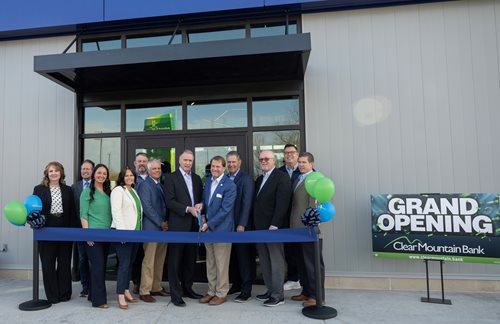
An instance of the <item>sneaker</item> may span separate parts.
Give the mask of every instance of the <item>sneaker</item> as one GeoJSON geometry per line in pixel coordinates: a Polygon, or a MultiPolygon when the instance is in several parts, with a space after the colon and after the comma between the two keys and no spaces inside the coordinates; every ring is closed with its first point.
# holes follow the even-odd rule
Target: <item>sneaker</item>
{"type": "Polygon", "coordinates": [[[300,281],[287,281],[284,285],[283,287],[285,291],[297,289],[301,289],[300,281]]]}
{"type": "Polygon", "coordinates": [[[234,302],[241,303],[245,303],[250,297],[250,296],[242,294],[238,295],[234,300],[234,302]]]}
{"type": "Polygon", "coordinates": [[[227,294],[228,295],[236,294],[240,294],[241,292],[241,288],[233,285],[229,290],[227,294]]]}
{"type": "Polygon", "coordinates": [[[273,307],[285,304],[284,298],[280,299],[272,298],[272,297],[263,303],[263,305],[269,307],[273,307]]]}
{"type": "Polygon", "coordinates": [[[267,292],[264,294],[256,295],[256,299],[260,301],[267,301],[271,296],[269,292],[267,292]]]}
{"type": "Polygon", "coordinates": [[[89,293],[87,289],[86,291],[85,289],[81,291],[80,296],[81,297],[88,297],[89,293]]]}

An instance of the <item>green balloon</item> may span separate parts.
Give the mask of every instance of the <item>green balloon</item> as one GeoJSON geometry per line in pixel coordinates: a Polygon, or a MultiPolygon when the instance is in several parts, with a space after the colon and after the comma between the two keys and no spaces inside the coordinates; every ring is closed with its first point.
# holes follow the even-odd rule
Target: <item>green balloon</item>
{"type": "Polygon", "coordinates": [[[314,197],[314,193],[313,188],[315,184],[319,179],[324,178],[324,176],[322,173],[318,172],[311,172],[311,173],[307,175],[307,176],[304,180],[304,185],[306,190],[308,194],[314,197]]]}
{"type": "Polygon", "coordinates": [[[335,192],[335,186],[332,180],[329,178],[324,177],[316,181],[314,185],[313,190],[314,194],[312,196],[321,204],[326,202],[330,200],[333,196],[335,192]]]}
{"type": "Polygon", "coordinates": [[[10,222],[16,225],[23,225],[26,223],[27,213],[26,207],[24,206],[23,202],[15,200],[13,200],[9,202],[4,206],[4,214],[7,219],[10,222]]]}

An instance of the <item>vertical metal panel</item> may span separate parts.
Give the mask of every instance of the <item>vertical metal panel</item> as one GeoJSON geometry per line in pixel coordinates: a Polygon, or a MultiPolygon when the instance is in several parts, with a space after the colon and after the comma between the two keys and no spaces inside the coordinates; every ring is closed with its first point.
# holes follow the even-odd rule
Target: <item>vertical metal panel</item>
{"type": "MultiPolygon", "coordinates": [[[[37,55],[62,52],[72,37],[0,42],[0,115],[2,119],[0,134],[0,167],[2,171],[2,182],[0,186],[0,206],[4,206],[9,200],[22,200],[32,192],[34,186],[40,182],[45,165],[50,161],[57,160],[65,166],[68,184],[72,184],[74,138],[73,134],[74,94],[33,72],[33,57],[37,55]]],[[[3,216],[0,221],[0,243],[9,245],[8,253],[0,253],[0,268],[31,268],[32,235],[30,227],[14,227],[3,216]]]]}
{"type": "MultiPolygon", "coordinates": [[[[495,127],[500,119],[500,69],[499,65],[500,23],[494,19],[500,12],[500,1],[478,0],[453,2],[303,15],[303,31],[311,33],[312,49],[305,81],[305,96],[307,149],[316,155],[316,168],[334,180],[338,189],[333,201],[337,208],[337,215],[332,224],[325,224],[325,259],[328,273],[357,276],[407,276],[421,275],[423,269],[419,263],[401,260],[376,259],[371,256],[370,193],[473,192],[498,192],[499,171],[493,168],[500,156],[495,127]]],[[[447,271],[456,277],[473,274],[476,278],[498,276],[498,269],[493,265],[455,264],[447,265],[447,271]]]]}

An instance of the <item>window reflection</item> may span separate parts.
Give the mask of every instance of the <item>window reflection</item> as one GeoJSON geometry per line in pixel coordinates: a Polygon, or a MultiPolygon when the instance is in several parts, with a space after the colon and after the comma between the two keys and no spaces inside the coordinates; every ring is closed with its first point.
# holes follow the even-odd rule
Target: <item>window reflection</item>
{"type": "Polygon", "coordinates": [[[110,173],[110,178],[112,181],[116,181],[121,168],[120,137],[114,138],[100,138],[84,139],[84,150],[83,159],[90,159],[96,163],[102,163],[109,167],[110,173]]]}
{"type": "MultiPolygon", "coordinates": [[[[262,24],[252,25],[251,30],[251,38],[269,36],[285,35],[286,28],[285,23],[276,23],[274,24],[262,24]]],[[[288,34],[297,34],[297,26],[295,22],[293,22],[288,24],[288,34]]]]}
{"type": "Polygon", "coordinates": [[[288,130],[286,131],[264,132],[253,132],[253,156],[254,176],[256,177],[262,173],[260,169],[258,158],[261,151],[264,150],[269,150],[273,151],[276,157],[276,167],[280,167],[284,164],[283,160],[284,156],[284,145],[288,143],[294,144],[298,147],[300,152],[300,130],[288,130]]]}
{"type": "Polygon", "coordinates": [[[85,134],[100,133],[119,132],[121,128],[120,107],[118,106],[106,106],[104,107],[86,107],[84,111],[85,116],[84,119],[85,121],[84,130],[85,134]]]}
{"type": "Polygon", "coordinates": [[[188,129],[203,129],[222,128],[247,127],[247,103],[245,102],[213,103],[201,103],[201,104],[194,102],[189,103],[187,113],[188,129]]]}
{"type": "MultiPolygon", "coordinates": [[[[155,36],[132,36],[127,38],[126,43],[126,48],[145,47],[149,46],[168,45],[171,38],[171,35],[159,35],[155,36]]],[[[176,34],[173,39],[171,44],[182,44],[182,37],[180,34],[176,34]]]]}
{"type": "Polygon", "coordinates": [[[239,28],[237,29],[218,30],[214,31],[192,32],[188,32],[188,42],[191,43],[222,40],[235,39],[240,39],[245,38],[245,28],[239,28]]]}
{"type": "Polygon", "coordinates": [[[177,130],[182,130],[182,105],[177,105],[175,106],[166,106],[146,108],[137,108],[127,107],[126,114],[126,131],[143,131],[150,132],[154,131],[177,130]]]}
{"type": "Polygon", "coordinates": [[[195,147],[195,164],[194,169],[196,174],[198,174],[202,179],[203,185],[207,179],[211,176],[210,167],[210,160],[215,156],[221,156],[225,158],[227,153],[231,151],[237,151],[237,146],[216,146],[212,147],[195,147]]]}
{"type": "Polygon", "coordinates": [[[97,51],[116,49],[122,48],[121,47],[121,41],[120,37],[115,39],[99,40],[87,40],[83,41],[82,46],[82,52],[97,51]]]}
{"type": "Polygon", "coordinates": [[[290,125],[298,125],[300,121],[299,108],[299,101],[297,97],[292,99],[253,101],[252,106],[253,126],[267,126],[290,125]]]}

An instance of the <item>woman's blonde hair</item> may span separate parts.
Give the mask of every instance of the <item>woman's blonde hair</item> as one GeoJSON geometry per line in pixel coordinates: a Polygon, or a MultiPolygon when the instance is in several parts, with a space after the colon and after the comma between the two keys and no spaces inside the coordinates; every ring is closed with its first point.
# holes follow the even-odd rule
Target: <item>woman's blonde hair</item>
{"type": "Polygon", "coordinates": [[[61,173],[61,176],[59,180],[59,184],[61,185],[65,184],[65,175],[64,168],[62,164],[56,161],[53,161],[48,163],[44,170],[44,175],[41,182],[41,185],[48,187],[50,182],[48,175],[49,168],[52,166],[61,173]]]}

